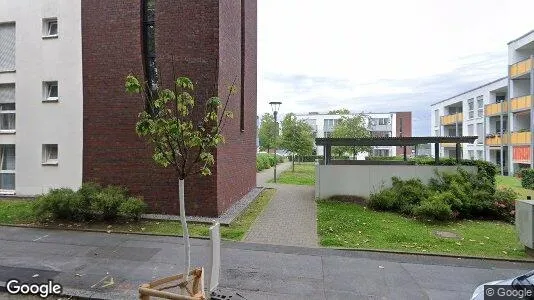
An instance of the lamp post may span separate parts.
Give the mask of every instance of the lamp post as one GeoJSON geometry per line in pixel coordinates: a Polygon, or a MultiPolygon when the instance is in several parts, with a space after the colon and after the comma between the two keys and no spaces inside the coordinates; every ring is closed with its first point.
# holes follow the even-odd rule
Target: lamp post
{"type": "Polygon", "coordinates": [[[279,132],[278,131],[278,126],[277,117],[280,106],[283,103],[279,102],[275,102],[273,101],[268,103],[272,106],[271,107],[273,112],[275,124],[276,134],[276,136],[274,148],[274,153],[276,161],[275,165],[274,166],[274,183],[276,183],[277,177],[277,165],[278,161],[276,151],[277,153],[277,144],[276,144],[279,132]]]}

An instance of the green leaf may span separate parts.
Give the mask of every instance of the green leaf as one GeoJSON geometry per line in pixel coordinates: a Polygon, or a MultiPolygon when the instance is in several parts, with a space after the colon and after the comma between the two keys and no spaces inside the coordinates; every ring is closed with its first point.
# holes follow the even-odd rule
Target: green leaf
{"type": "Polygon", "coordinates": [[[125,87],[127,92],[130,93],[140,93],[141,91],[141,85],[139,81],[136,77],[132,75],[128,75],[126,79],[125,87]]]}

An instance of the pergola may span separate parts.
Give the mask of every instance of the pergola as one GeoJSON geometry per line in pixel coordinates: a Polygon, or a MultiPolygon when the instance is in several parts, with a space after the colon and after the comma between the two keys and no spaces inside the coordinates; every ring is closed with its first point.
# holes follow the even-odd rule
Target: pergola
{"type": "Polygon", "coordinates": [[[450,143],[455,144],[456,150],[456,160],[460,161],[460,144],[465,143],[473,143],[479,136],[463,136],[457,137],[435,136],[430,137],[381,137],[359,138],[315,138],[316,145],[320,146],[324,146],[324,161],[325,165],[330,164],[331,158],[331,147],[334,146],[404,146],[404,160],[407,161],[406,146],[415,146],[423,144],[433,143],[435,148],[435,159],[437,163],[439,160],[439,145],[442,143],[450,143]]]}

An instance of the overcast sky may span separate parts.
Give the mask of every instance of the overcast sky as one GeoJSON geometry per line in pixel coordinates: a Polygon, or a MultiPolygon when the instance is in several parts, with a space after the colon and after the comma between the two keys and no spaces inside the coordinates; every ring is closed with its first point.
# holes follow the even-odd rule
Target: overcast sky
{"type": "Polygon", "coordinates": [[[282,101],[281,113],[306,113],[312,111],[324,112],[338,108],[347,108],[355,112],[413,111],[413,135],[430,135],[430,104],[507,75],[507,43],[512,40],[534,29],[534,20],[528,12],[534,12],[534,0],[405,0],[358,1],[352,0],[258,0],[258,116],[270,111],[269,101],[277,100],[282,101]]]}

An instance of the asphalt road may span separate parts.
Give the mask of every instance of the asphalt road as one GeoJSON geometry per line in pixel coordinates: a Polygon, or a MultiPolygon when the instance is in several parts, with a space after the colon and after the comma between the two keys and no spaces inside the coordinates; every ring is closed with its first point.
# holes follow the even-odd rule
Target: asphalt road
{"type": "MultiPolygon", "coordinates": [[[[325,249],[228,242],[222,245],[222,266],[220,292],[226,295],[234,295],[233,299],[244,299],[235,295],[236,291],[246,299],[468,299],[476,286],[485,282],[515,276],[534,268],[534,264],[415,255],[405,255],[358,251],[344,251],[325,249]]],[[[135,235],[131,235],[0,227],[0,285],[13,278],[28,282],[44,281],[51,279],[63,286],[69,294],[106,299],[136,299],[138,284],[182,272],[182,240],[178,238],[135,235]]],[[[207,265],[207,240],[192,240],[193,265],[207,265]]]]}

